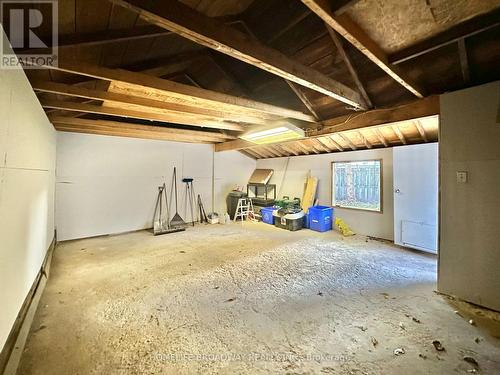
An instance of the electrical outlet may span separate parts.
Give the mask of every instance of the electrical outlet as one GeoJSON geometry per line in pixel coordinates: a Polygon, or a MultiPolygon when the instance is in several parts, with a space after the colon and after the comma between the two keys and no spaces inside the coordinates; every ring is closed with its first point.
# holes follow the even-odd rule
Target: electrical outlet
{"type": "Polygon", "coordinates": [[[457,171],[456,173],[457,183],[467,183],[468,179],[468,172],[464,171],[457,171]]]}

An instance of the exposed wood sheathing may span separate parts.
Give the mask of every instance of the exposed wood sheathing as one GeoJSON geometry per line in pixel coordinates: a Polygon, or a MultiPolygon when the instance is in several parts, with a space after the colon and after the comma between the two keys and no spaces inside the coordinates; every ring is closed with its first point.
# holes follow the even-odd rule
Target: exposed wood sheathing
{"type": "Polygon", "coordinates": [[[500,6],[499,0],[434,0],[420,1],[408,0],[386,1],[360,0],[346,12],[364,29],[370,31],[370,36],[388,53],[394,52],[420,41],[445,30],[456,24],[478,15],[489,12],[500,6]]]}

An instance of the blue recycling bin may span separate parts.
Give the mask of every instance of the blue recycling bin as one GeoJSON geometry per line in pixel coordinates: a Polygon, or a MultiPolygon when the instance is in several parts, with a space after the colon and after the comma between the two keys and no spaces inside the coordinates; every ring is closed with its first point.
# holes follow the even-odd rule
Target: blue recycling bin
{"type": "Polygon", "coordinates": [[[309,208],[308,212],[309,222],[309,229],[320,232],[324,232],[332,230],[333,220],[333,216],[334,212],[332,207],[324,206],[314,206],[309,208]]]}

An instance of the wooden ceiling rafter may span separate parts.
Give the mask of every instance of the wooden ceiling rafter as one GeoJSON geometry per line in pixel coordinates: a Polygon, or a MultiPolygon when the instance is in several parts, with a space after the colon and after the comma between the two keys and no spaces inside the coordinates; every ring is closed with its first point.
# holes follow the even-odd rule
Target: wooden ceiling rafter
{"type": "Polygon", "coordinates": [[[385,147],[388,147],[389,145],[389,144],[384,136],[379,129],[374,129],[374,132],[376,136],[379,140],[381,144],[385,147]]]}
{"type": "Polygon", "coordinates": [[[401,143],[405,145],[408,143],[400,128],[399,128],[397,124],[393,125],[392,124],[392,128],[394,132],[401,142],[401,143]]]}
{"type": "Polygon", "coordinates": [[[328,136],[324,138],[330,139],[329,140],[336,149],[341,152],[345,150],[344,149],[339,143],[334,140],[332,136],[328,136]]]}
{"type": "Polygon", "coordinates": [[[350,150],[356,151],[358,148],[354,143],[349,137],[346,133],[342,132],[338,132],[340,133],[335,133],[352,149],[350,150]]]}
{"type": "Polygon", "coordinates": [[[249,151],[249,149],[245,149],[247,150],[239,150],[239,152],[248,157],[252,159],[256,160],[259,158],[249,151]]]}
{"type": "Polygon", "coordinates": [[[211,48],[276,75],[332,97],[356,108],[366,108],[364,102],[359,94],[345,85],[291,59],[281,53],[254,40],[238,30],[227,26],[217,20],[205,16],[174,0],[167,0],[160,2],[151,2],[147,3],[137,0],[109,0],[135,12],[152,24],[165,28],[197,43],[211,48]]]}
{"type": "Polygon", "coordinates": [[[463,38],[458,41],[458,46],[459,58],[461,69],[463,80],[465,84],[469,84],[470,82],[470,74],[469,61],[466,44],[465,38],[463,38]]]}
{"type": "Polygon", "coordinates": [[[357,133],[360,138],[367,149],[371,149],[373,147],[372,145],[367,138],[362,132],[361,130],[358,130],[357,133]]]}
{"type": "Polygon", "coordinates": [[[351,76],[357,87],[359,92],[367,104],[368,108],[373,108],[372,102],[363,84],[360,79],[357,71],[355,68],[351,59],[344,48],[341,40],[336,31],[332,29],[329,25],[325,23],[325,26],[337,50],[351,75],[351,76]]]}
{"type": "Polygon", "coordinates": [[[419,119],[416,119],[413,123],[415,126],[421,137],[424,142],[428,142],[429,141],[426,132],[419,119]]]}
{"type": "MultiPolygon", "coordinates": [[[[103,115],[117,117],[130,118],[142,120],[155,121],[167,123],[172,123],[191,126],[238,131],[242,131],[246,128],[239,124],[220,121],[216,119],[198,117],[186,114],[182,116],[178,114],[156,113],[129,109],[82,103],[67,101],[41,99],[40,102],[43,108],[48,108],[82,113],[103,115]]],[[[231,137],[234,139],[237,137],[231,137]]]]}
{"type": "Polygon", "coordinates": [[[223,134],[179,129],[174,129],[160,126],[156,126],[135,124],[119,121],[98,120],[75,118],[71,118],[63,116],[49,117],[49,119],[56,129],[62,131],[68,131],[91,134],[95,134],[130,137],[164,140],[194,143],[210,143],[219,142],[225,138],[223,134]]]}
{"type": "Polygon", "coordinates": [[[91,78],[120,83],[150,90],[158,90],[175,99],[174,102],[182,102],[187,105],[200,106],[208,108],[219,109],[223,108],[229,112],[240,113],[252,113],[257,116],[264,116],[268,118],[272,114],[276,119],[287,117],[309,122],[315,122],[314,117],[301,112],[264,103],[244,98],[238,97],[162,79],[141,73],[120,69],[112,69],[94,65],[81,63],[70,61],[60,61],[58,67],[50,66],[47,68],[89,77],[91,78]]]}
{"type": "Polygon", "coordinates": [[[389,57],[376,42],[373,41],[369,35],[346,14],[335,15],[332,11],[328,0],[301,0],[308,8],[315,13],[329,26],[347,40],[355,47],[390,76],[418,98],[424,98],[424,90],[414,83],[407,79],[397,66],[392,66],[389,62],[389,57]]]}
{"type": "Polygon", "coordinates": [[[290,154],[295,155],[293,156],[298,156],[299,154],[291,144],[281,144],[280,146],[282,149],[290,154]]]}
{"type": "Polygon", "coordinates": [[[333,144],[333,141],[328,137],[321,137],[316,139],[319,141],[324,147],[326,147],[329,152],[336,150],[336,148],[333,144]]]}
{"type": "Polygon", "coordinates": [[[318,138],[311,138],[311,140],[315,146],[315,148],[321,150],[325,152],[331,152],[331,149],[323,144],[324,143],[320,142],[318,138]]]}
{"type": "MultiPolygon", "coordinates": [[[[185,115],[197,115],[222,121],[229,121],[264,125],[268,122],[263,118],[252,116],[245,116],[223,111],[190,106],[176,103],[172,103],[150,98],[146,98],[107,91],[94,90],[81,87],[53,82],[35,81],[30,83],[36,92],[48,93],[72,97],[89,99],[91,101],[103,101],[130,106],[156,109],[172,114],[185,115]]],[[[228,130],[245,130],[241,127],[228,130]]]]}

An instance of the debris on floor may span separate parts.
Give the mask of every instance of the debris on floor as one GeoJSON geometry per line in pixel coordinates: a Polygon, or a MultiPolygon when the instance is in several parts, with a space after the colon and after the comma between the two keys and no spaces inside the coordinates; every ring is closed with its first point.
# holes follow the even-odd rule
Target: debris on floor
{"type": "Polygon", "coordinates": [[[479,368],[479,364],[478,363],[475,359],[475,358],[469,356],[465,356],[464,355],[463,360],[469,363],[470,364],[471,364],[477,368],[479,368]]]}
{"type": "Polygon", "coordinates": [[[378,341],[375,337],[371,337],[371,342],[374,347],[375,347],[377,346],[379,342],[378,341]]]}
{"type": "Polygon", "coordinates": [[[401,355],[405,354],[406,353],[404,349],[405,348],[396,348],[394,351],[394,355],[398,356],[401,355]]]}
{"type": "Polygon", "coordinates": [[[434,340],[432,343],[437,351],[445,351],[445,348],[444,347],[439,340],[434,340]]]}

